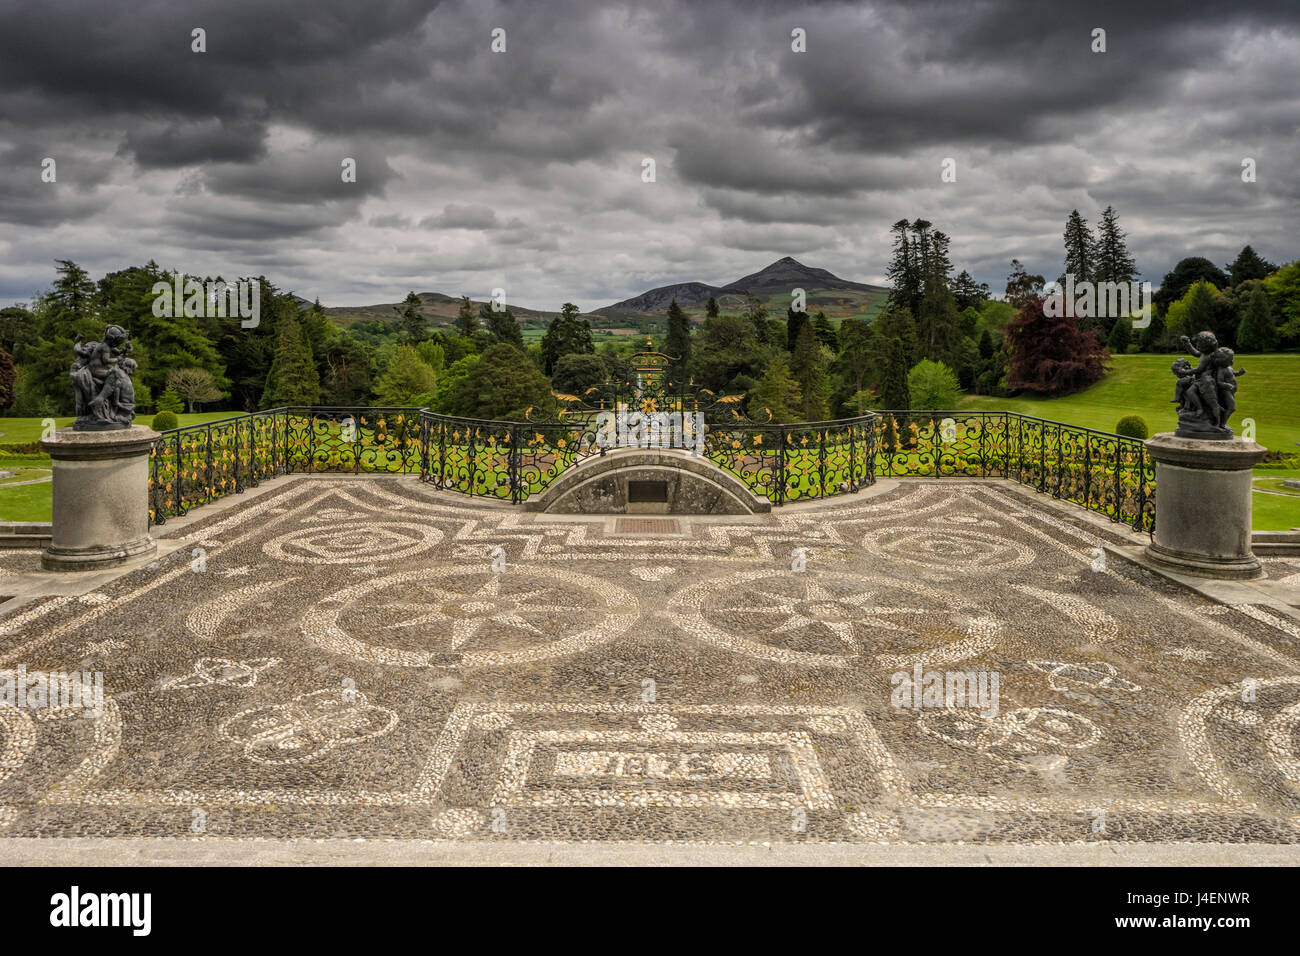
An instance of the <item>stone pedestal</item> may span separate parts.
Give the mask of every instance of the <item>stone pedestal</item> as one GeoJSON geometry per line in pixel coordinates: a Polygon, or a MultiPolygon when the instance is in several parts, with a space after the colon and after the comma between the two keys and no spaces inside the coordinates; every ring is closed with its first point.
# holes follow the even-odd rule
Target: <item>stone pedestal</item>
{"type": "Polygon", "coordinates": [[[76,431],[68,427],[41,441],[41,447],[52,456],[53,480],[53,524],[51,545],[42,553],[42,566],[48,570],[68,571],[99,570],[154,553],[156,545],[149,534],[148,515],[149,453],[159,433],[141,425],[126,429],[103,431],[76,431]]]}
{"type": "Polygon", "coordinates": [[[1156,467],[1156,522],[1153,542],[1144,551],[1148,560],[1158,567],[1175,572],[1224,579],[1253,578],[1263,573],[1260,563],[1251,550],[1251,468],[1268,453],[1260,444],[1237,437],[1226,441],[1180,438],[1171,433],[1157,434],[1144,444],[1156,467]]]}

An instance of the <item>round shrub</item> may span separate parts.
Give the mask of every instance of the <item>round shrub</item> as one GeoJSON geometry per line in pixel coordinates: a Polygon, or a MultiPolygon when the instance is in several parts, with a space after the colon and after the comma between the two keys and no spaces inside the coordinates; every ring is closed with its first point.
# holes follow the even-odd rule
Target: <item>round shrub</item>
{"type": "Polygon", "coordinates": [[[164,410],[155,415],[152,421],[152,428],[156,431],[160,432],[178,428],[179,424],[178,419],[175,413],[171,411],[164,410]]]}
{"type": "Polygon", "coordinates": [[[1145,439],[1149,437],[1148,427],[1142,417],[1135,415],[1130,415],[1120,419],[1116,427],[1116,433],[1123,436],[1139,439],[1145,439]]]}

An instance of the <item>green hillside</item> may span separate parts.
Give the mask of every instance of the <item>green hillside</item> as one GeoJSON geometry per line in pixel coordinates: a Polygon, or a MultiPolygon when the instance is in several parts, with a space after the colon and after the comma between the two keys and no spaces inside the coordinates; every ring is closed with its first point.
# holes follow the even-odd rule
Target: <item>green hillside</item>
{"type": "MultiPolygon", "coordinates": [[[[971,396],[961,401],[961,408],[1011,411],[1105,431],[1114,431],[1117,421],[1126,415],[1137,414],[1144,418],[1151,433],[1173,431],[1177,424],[1172,398],[1175,378],[1170,370],[1174,355],[1126,355],[1113,357],[1113,370],[1099,383],[1080,393],[1054,399],[971,396]]],[[[1239,355],[1236,367],[1248,370],[1239,383],[1238,410],[1229,423],[1240,435],[1243,419],[1253,418],[1256,426],[1256,440],[1267,447],[1288,454],[1300,454],[1300,355],[1296,354],[1239,355]]]]}

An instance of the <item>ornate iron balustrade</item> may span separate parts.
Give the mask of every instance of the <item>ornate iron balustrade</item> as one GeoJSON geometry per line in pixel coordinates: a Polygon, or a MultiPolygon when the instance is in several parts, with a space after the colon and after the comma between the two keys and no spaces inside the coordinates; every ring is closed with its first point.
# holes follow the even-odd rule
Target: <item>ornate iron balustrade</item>
{"type": "Polygon", "coordinates": [[[763,425],[744,423],[710,425],[706,437],[705,454],[711,461],[742,480],[756,494],[766,497],[774,504],[827,497],[856,491],[875,482],[876,439],[875,414],[868,414],[857,418],[826,422],[763,425]]]}
{"type": "Polygon", "coordinates": [[[241,492],[267,478],[298,472],[404,473],[417,470],[422,458],[420,409],[408,408],[356,407],[283,407],[163,432],[151,452],[149,514],[151,524],[158,524],[221,497],[241,492]]]}
{"type": "MultiPolygon", "coordinates": [[[[850,493],[886,477],[1007,478],[1150,532],[1155,526],[1155,468],[1140,440],[1009,412],[951,411],[881,411],[842,421],[763,425],[742,420],[709,424],[705,437],[704,456],[777,505],[850,493]]],[[[444,489],[518,503],[543,491],[569,468],[591,455],[604,455],[590,413],[546,422],[489,421],[441,415],[410,407],[297,407],[275,409],[168,431],[156,444],[151,455],[150,520],[155,524],[279,474],[327,472],[419,474],[420,479],[444,489]]]]}
{"type": "Polygon", "coordinates": [[[163,524],[168,517],[183,515],[192,508],[257,485],[262,480],[285,472],[287,465],[286,423],[285,408],[214,421],[164,432],[152,449],[150,457],[149,518],[151,524],[163,524]]]}
{"type": "Polygon", "coordinates": [[[1123,522],[1138,530],[1153,531],[1155,520],[1155,468],[1141,440],[1010,412],[938,411],[878,411],[878,474],[891,477],[1004,477],[1123,522]]]}

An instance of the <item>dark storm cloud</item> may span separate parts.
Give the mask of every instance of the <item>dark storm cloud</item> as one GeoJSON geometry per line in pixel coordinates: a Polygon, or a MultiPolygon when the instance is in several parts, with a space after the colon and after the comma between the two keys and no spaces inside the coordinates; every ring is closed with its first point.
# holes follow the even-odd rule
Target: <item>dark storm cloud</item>
{"type": "Polygon", "coordinates": [[[656,2],[626,4],[319,0],[120,3],[0,0],[0,221],[6,222],[0,293],[23,299],[50,281],[52,257],[78,255],[95,272],[157,257],[233,274],[256,270],[330,304],[399,297],[407,288],[450,293],[503,286],[520,304],[552,309],[568,298],[592,308],[671,280],[729,281],[787,253],[863,282],[881,280],[893,220],[923,215],[952,236],[956,261],[1000,289],[1012,254],[1042,273],[1059,274],[1061,223],[1075,206],[1091,221],[1114,202],[1146,278],[1157,278],[1185,253],[1226,260],[1246,241],[1274,260],[1300,255],[1290,223],[1299,193],[1300,44],[1295,3],[1099,2],[1080,4],[930,0],[908,3],[656,2]],[[47,155],[59,160],[59,184],[42,190],[38,163],[47,155]],[[1259,182],[1241,183],[1240,160],[1257,159],[1259,182]],[[1107,30],[1107,53],[1090,52],[1093,27],[1107,30]],[[808,53],[790,51],[792,29],[806,29],[808,53]],[[944,158],[957,161],[957,183],[939,182],[944,158]],[[190,52],[193,28],[206,29],[207,53],[190,52]],[[493,28],[506,30],[507,53],[489,50],[493,28]],[[340,162],[357,160],[357,182],[341,182],[340,162]],[[656,160],[656,182],[641,182],[642,159],[656,160]]]}
{"type": "Polygon", "coordinates": [[[263,124],[254,119],[232,120],[214,118],[187,122],[145,123],[127,131],[122,144],[123,152],[131,154],[141,168],[174,168],[210,162],[244,163],[260,159],[266,155],[266,130],[263,124]]]}

